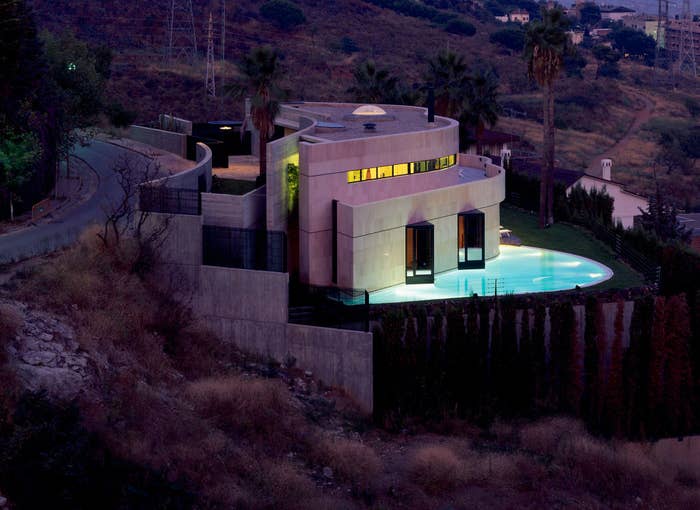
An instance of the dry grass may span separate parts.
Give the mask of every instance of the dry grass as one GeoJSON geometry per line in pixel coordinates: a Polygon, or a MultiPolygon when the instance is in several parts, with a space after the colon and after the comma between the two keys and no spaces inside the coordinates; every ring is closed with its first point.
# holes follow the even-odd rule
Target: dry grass
{"type": "Polygon", "coordinates": [[[426,493],[434,495],[454,490],[461,480],[463,467],[462,463],[452,450],[444,446],[432,445],[418,448],[408,461],[408,473],[413,482],[422,488],[426,493]]]}
{"type": "Polygon", "coordinates": [[[331,467],[335,475],[361,489],[373,489],[383,469],[382,461],[374,450],[361,442],[342,438],[327,438],[318,442],[313,448],[312,457],[319,465],[331,467]]]}
{"type": "MultiPolygon", "coordinates": [[[[494,508],[549,507],[561,505],[562,499],[579,502],[581,507],[639,508],[636,497],[646,506],[660,508],[700,508],[697,476],[689,468],[665,466],[643,446],[602,442],[587,435],[579,422],[566,418],[551,418],[523,426],[502,422],[494,424],[495,438],[484,439],[472,426],[455,424],[439,436],[391,435],[374,429],[348,439],[345,432],[354,425],[340,412],[328,423],[313,422],[305,415],[307,403],[295,399],[283,382],[241,373],[241,354],[184,318],[182,310],[166,314],[154,310],[165,306],[162,295],[128,272],[128,265],[86,240],[72,250],[64,251],[16,286],[16,294],[35,299],[76,325],[77,338],[97,363],[100,402],[80,402],[89,429],[98,432],[117,455],[160,471],[172,480],[185,480],[200,498],[201,507],[267,509],[419,508],[470,507],[494,508]],[[321,467],[330,466],[335,474],[332,480],[317,477],[321,467]],[[72,276],[86,286],[79,293],[72,276]]],[[[18,325],[16,313],[0,306],[0,330],[8,338],[18,325]]]]}
{"type": "Polygon", "coordinates": [[[574,435],[584,434],[582,424],[578,421],[573,419],[556,417],[543,420],[523,427],[520,432],[520,439],[522,447],[526,450],[539,455],[553,456],[559,451],[562,446],[563,442],[567,440],[574,435]]]}
{"type": "Polygon", "coordinates": [[[187,395],[203,417],[211,420],[224,431],[253,442],[269,451],[275,451],[279,454],[284,454],[297,448],[306,430],[293,408],[288,391],[280,381],[237,376],[227,376],[200,380],[190,384],[187,389],[187,395]]]}

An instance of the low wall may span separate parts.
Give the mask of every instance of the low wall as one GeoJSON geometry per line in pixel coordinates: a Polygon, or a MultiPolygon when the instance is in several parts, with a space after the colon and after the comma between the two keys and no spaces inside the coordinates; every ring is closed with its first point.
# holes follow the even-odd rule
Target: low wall
{"type": "Polygon", "coordinates": [[[297,365],[313,372],[314,376],[327,384],[343,388],[367,413],[373,410],[373,337],[371,333],[293,324],[288,324],[286,330],[287,334],[286,343],[289,354],[295,358],[297,365]]]}
{"type": "Polygon", "coordinates": [[[159,124],[161,128],[180,133],[187,135],[192,135],[193,125],[191,121],[166,114],[159,114],[159,124]]]}
{"type": "Polygon", "coordinates": [[[237,195],[206,193],[201,194],[202,213],[205,225],[221,226],[252,229],[265,228],[264,224],[266,201],[265,187],[261,187],[243,195],[237,195]]]}
{"type": "Polygon", "coordinates": [[[187,152],[187,135],[185,134],[168,131],[141,126],[133,125],[129,127],[128,138],[174,154],[185,159],[187,152]]]}
{"type": "Polygon", "coordinates": [[[167,188],[177,188],[195,190],[199,190],[199,180],[200,176],[204,176],[206,184],[206,190],[210,190],[212,182],[212,153],[208,146],[202,143],[197,143],[197,164],[191,169],[145,183],[146,184],[157,186],[164,186],[167,188]]]}

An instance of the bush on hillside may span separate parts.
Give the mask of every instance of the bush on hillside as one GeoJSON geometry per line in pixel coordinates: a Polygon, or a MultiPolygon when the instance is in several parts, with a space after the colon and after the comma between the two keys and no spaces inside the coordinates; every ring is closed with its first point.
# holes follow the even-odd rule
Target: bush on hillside
{"type": "Polygon", "coordinates": [[[126,128],[134,122],[137,116],[137,113],[126,109],[121,103],[113,103],[107,106],[105,112],[111,124],[116,127],[121,128],[126,128]]]}
{"type": "Polygon", "coordinates": [[[286,0],[268,0],[260,6],[260,14],[279,28],[287,30],[292,29],[304,23],[306,19],[304,14],[300,7],[293,3],[286,0]]]}
{"type": "Polygon", "coordinates": [[[44,394],[25,394],[17,404],[12,421],[0,430],[0,487],[17,508],[70,508],[77,509],[100,508],[108,509],[127,508],[167,508],[180,509],[191,508],[194,498],[179,484],[168,481],[161,473],[118,458],[95,435],[88,432],[83,426],[79,410],[74,404],[51,403],[44,394]]]}
{"type": "Polygon", "coordinates": [[[452,19],[446,23],[445,27],[445,31],[449,33],[471,37],[476,33],[475,27],[470,23],[464,20],[460,19],[452,19]]]}
{"type": "Polygon", "coordinates": [[[494,32],[490,35],[489,39],[491,43],[500,45],[514,51],[522,51],[524,46],[524,31],[518,28],[506,28],[494,32]]]}
{"type": "Polygon", "coordinates": [[[409,471],[411,478],[429,494],[435,494],[444,493],[455,489],[461,478],[462,463],[452,450],[444,446],[432,445],[434,446],[425,446],[417,450],[409,462],[409,471]]]}

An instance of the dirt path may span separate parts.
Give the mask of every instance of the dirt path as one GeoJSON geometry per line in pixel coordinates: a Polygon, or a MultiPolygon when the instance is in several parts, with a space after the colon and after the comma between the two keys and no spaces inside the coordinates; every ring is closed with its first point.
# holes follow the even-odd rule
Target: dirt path
{"type": "Polygon", "coordinates": [[[595,176],[601,176],[601,160],[607,158],[612,159],[616,165],[621,161],[615,161],[617,157],[625,152],[629,143],[634,135],[638,132],[643,125],[650,120],[654,113],[656,106],[656,102],[651,96],[639,92],[625,86],[623,90],[644,104],[643,109],[637,112],[633,121],[626,132],[618,142],[593,159],[586,170],[587,174],[595,176]]]}

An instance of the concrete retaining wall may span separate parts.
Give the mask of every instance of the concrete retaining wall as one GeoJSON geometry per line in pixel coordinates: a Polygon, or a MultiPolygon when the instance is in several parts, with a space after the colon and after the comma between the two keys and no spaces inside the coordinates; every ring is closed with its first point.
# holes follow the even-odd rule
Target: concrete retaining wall
{"type": "Polygon", "coordinates": [[[174,154],[182,158],[186,158],[187,150],[187,134],[179,133],[140,126],[133,125],[129,127],[128,138],[174,154]]]}
{"type": "Polygon", "coordinates": [[[162,129],[171,131],[187,135],[192,135],[193,124],[191,121],[166,114],[159,114],[159,124],[162,129]]]}
{"type": "Polygon", "coordinates": [[[243,195],[236,195],[205,193],[201,194],[202,213],[205,225],[209,225],[242,228],[265,228],[264,222],[266,202],[265,186],[243,195]]]}
{"type": "Polygon", "coordinates": [[[301,325],[287,324],[287,347],[290,355],[296,359],[297,365],[313,372],[315,376],[326,384],[343,388],[367,413],[373,410],[373,338],[371,333],[301,325]]]}
{"type": "Polygon", "coordinates": [[[206,145],[202,143],[197,143],[197,164],[191,169],[152,181],[149,184],[157,186],[164,186],[170,188],[180,188],[194,190],[199,190],[199,177],[204,175],[206,183],[206,190],[210,190],[212,182],[212,153],[210,148],[206,145]]]}

